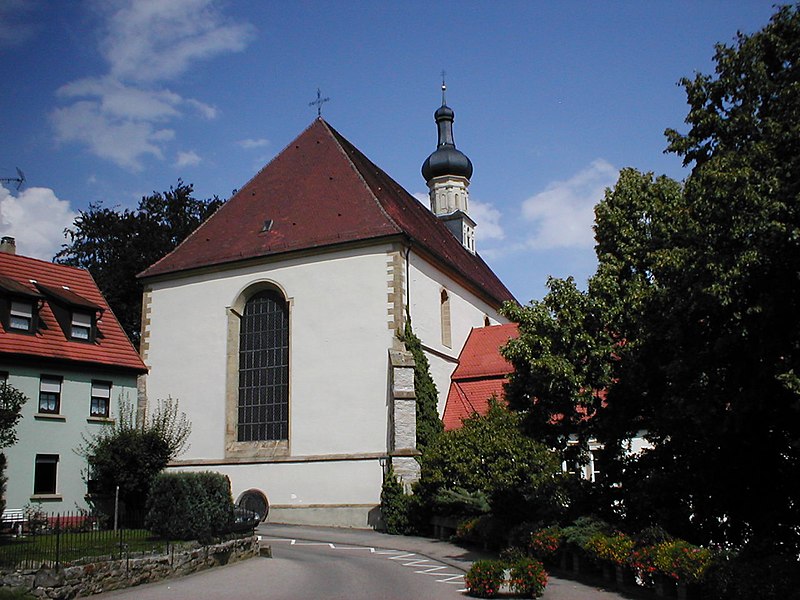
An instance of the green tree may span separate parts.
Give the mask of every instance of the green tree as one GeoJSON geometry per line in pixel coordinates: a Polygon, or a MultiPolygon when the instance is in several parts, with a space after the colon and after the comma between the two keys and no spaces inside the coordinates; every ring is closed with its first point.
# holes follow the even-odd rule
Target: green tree
{"type": "Polygon", "coordinates": [[[179,180],[177,185],[162,193],[158,192],[142,198],[135,210],[116,211],[98,204],[91,204],[87,211],[80,211],[72,227],[65,230],[70,240],[55,257],[56,262],[85,268],[91,273],[126,333],[138,348],[140,338],[142,286],[135,276],[171,251],[222,205],[223,201],[216,197],[210,200],[197,200],[192,195],[194,187],[179,180]]]}
{"type": "Polygon", "coordinates": [[[523,434],[520,428],[520,417],[493,400],[486,416],[476,414],[464,420],[462,428],[442,433],[426,450],[421,459],[421,475],[418,492],[429,505],[435,504],[448,491],[453,495],[473,498],[482,495],[488,498],[493,515],[507,521],[546,519],[560,510],[562,501],[558,484],[561,477],[560,460],[552,450],[523,434]]]}
{"type": "Polygon", "coordinates": [[[93,436],[85,437],[76,452],[87,460],[88,468],[86,476],[91,485],[93,499],[101,510],[108,511],[107,503],[114,498],[118,485],[120,500],[128,511],[139,514],[143,511],[151,485],[156,475],[166,467],[169,461],[177,457],[186,449],[191,426],[184,414],[178,412],[178,402],[170,398],[158,401],[153,411],[140,423],[136,422],[135,408],[129,400],[121,397],[118,414],[115,422],[100,429],[93,436]]]}
{"type": "Polygon", "coordinates": [[[415,362],[414,373],[414,381],[416,397],[416,421],[417,449],[423,452],[438,436],[442,432],[444,427],[438,413],[438,391],[430,373],[430,365],[422,347],[420,339],[414,334],[409,316],[406,320],[404,333],[401,338],[407,349],[413,356],[415,362]]]}
{"type": "MultiPolygon", "coordinates": [[[[586,404],[583,396],[605,380],[607,393],[591,423],[592,433],[605,442],[609,457],[616,457],[607,471],[621,481],[620,514],[637,524],[657,523],[692,541],[773,544],[796,553],[800,545],[800,509],[793,482],[800,467],[800,223],[800,17],[797,6],[779,8],[766,28],[752,35],[738,34],[735,45],[716,46],[716,73],[682,80],[690,104],[685,135],[668,129],[669,150],[682,156],[691,171],[684,184],[627,169],[596,209],[597,269],[585,294],[557,289],[567,308],[547,306],[550,314],[529,316],[536,306],[508,313],[517,320],[544,323],[535,327],[555,350],[551,373],[540,367],[525,386],[524,349],[509,350],[516,367],[523,368],[518,387],[511,383],[511,406],[522,407],[566,384],[575,404],[586,404]],[[637,457],[624,458],[624,439],[644,429],[654,448],[637,457]],[[585,334],[584,350],[569,345],[585,334]]],[[[541,350],[534,345],[528,363],[541,350]]]]}
{"type": "MultiPolygon", "coordinates": [[[[18,422],[22,417],[21,412],[22,407],[28,399],[23,393],[4,380],[0,384],[0,449],[8,447],[16,443],[17,439],[15,428],[18,422]]],[[[5,488],[6,478],[4,473],[6,465],[6,458],[4,453],[0,452],[0,513],[5,507],[5,488]]]]}

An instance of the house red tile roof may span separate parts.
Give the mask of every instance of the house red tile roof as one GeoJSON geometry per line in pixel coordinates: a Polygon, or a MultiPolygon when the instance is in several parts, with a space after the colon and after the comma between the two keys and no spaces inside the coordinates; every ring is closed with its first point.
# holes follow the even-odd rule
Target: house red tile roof
{"type": "Polygon", "coordinates": [[[478,293],[496,305],[515,298],[479,256],[471,254],[433,214],[322,119],[317,119],[179,246],[172,252],[141,273],[141,277],[159,276],[204,267],[223,265],[245,260],[302,250],[320,249],[344,243],[402,236],[410,240],[416,248],[458,275],[478,293]]]}
{"type": "MultiPolygon", "coordinates": [[[[5,326],[0,326],[0,361],[14,358],[37,359],[51,359],[110,367],[144,373],[147,369],[106,302],[89,272],[83,269],[51,263],[23,256],[0,252],[0,299],[25,297],[35,299],[43,303],[39,315],[39,324],[34,334],[6,330],[5,326]],[[102,311],[97,327],[96,339],[91,342],[68,339],[52,310],[52,302],[58,302],[92,311],[98,309],[102,311]]],[[[0,303],[5,305],[4,310],[8,310],[8,303],[0,303]]]]}
{"type": "Polygon", "coordinates": [[[459,356],[459,362],[452,376],[443,418],[445,431],[460,428],[463,420],[475,413],[483,415],[487,413],[490,398],[504,399],[504,386],[507,375],[513,371],[513,367],[500,353],[500,348],[513,338],[518,337],[518,327],[516,323],[505,324],[472,329],[459,356]]]}

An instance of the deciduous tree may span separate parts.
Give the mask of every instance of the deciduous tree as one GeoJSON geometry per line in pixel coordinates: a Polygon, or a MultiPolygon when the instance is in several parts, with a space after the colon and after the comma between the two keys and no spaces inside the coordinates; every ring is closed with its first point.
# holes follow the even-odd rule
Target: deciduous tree
{"type": "Polygon", "coordinates": [[[135,210],[117,211],[99,204],[92,204],[86,211],[80,211],[72,227],[64,231],[70,240],[55,257],[56,262],[85,268],[91,273],[125,331],[138,348],[141,324],[142,286],[135,276],[171,251],[219,207],[223,202],[218,198],[199,200],[193,197],[193,186],[178,180],[177,185],[162,193],[158,192],[142,198],[135,210]]]}

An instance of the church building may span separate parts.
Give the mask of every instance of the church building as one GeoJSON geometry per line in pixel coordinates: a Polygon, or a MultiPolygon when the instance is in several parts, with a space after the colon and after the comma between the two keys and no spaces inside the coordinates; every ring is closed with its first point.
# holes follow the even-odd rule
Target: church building
{"type": "Polygon", "coordinates": [[[174,397],[193,425],[189,449],[172,466],[184,470],[213,470],[230,476],[235,499],[269,507],[269,521],[365,527],[377,524],[382,478],[390,462],[407,483],[416,476],[413,363],[400,338],[408,315],[426,351],[440,395],[439,411],[442,415],[452,372],[461,349],[472,328],[507,322],[497,310],[514,297],[477,253],[474,222],[470,216],[468,188],[474,167],[454,144],[453,109],[441,106],[435,113],[439,145],[423,164],[422,173],[430,189],[430,210],[419,202],[324,120],[318,118],[169,255],[145,270],[141,356],[150,371],[140,393],[140,408],[158,398],[174,397]]]}

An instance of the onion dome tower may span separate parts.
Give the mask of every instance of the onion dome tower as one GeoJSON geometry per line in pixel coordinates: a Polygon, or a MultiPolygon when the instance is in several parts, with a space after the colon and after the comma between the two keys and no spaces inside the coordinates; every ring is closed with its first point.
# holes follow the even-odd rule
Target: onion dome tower
{"type": "Polygon", "coordinates": [[[429,194],[432,212],[440,218],[468,251],[475,254],[475,240],[474,231],[476,224],[468,215],[469,203],[468,188],[473,171],[472,163],[466,155],[456,148],[453,136],[454,111],[446,105],[446,83],[442,80],[442,105],[435,111],[434,116],[438,130],[438,141],[437,148],[423,163],[421,172],[429,188],[429,194]]]}

